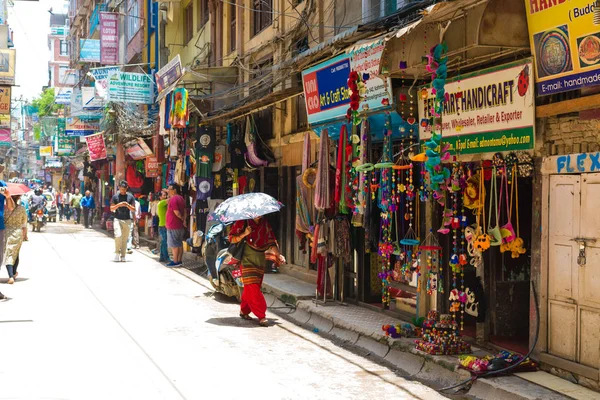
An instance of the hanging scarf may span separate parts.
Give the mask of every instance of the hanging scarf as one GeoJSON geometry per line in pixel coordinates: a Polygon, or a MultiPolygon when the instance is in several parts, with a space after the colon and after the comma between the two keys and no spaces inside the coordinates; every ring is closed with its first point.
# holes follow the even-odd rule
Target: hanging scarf
{"type": "Polygon", "coordinates": [[[187,89],[183,88],[178,88],[173,91],[172,96],[172,103],[171,108],[170,117],[169,121],[173,128],[186,128],[189,122],[188,99],[188,93],[187,89]]]}
{"type": "Polygon", "coordinates": [[[322,211],[328,208],[331,202],[330,187],[329,160],[329,138],[327,129],[324,129],[321,134],[320,142],[320,148],[317,173],[317,178],[315,190],[314,205],[317,210],[322,211]]]}
{"type": "Polygon", "coordinates": [[[334,199],[336,204],[337,204],[341,207],[341,201],[344,197],[345,163],[346,142],[347,132],[346,126],[347,125],[343,124],[341,130],[338,143],[337,154],[336,172],[335,187],[335,194],[334,199]]]}
{"type": "Polygon", "coordinates": [[[310,150],[311,152],[310,134],[307,132],[304,137],[304,146],[303,153],[302,168],[302,172],[304,172],[310,167],[311,161],[311,155],[310,150]]]}

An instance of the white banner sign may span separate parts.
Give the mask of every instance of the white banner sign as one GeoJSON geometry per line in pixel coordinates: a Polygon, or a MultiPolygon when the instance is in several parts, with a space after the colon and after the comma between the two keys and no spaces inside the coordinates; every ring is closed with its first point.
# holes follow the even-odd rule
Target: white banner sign
{"type": "MultiPolygon", "coordinates": [[[[449,143],[451,151],[466,154],[533,149],[534,143],[534,93],[532,64],[530,58],[510,64],[503,65],[461,76],[460,79],[448,80],[445,86],[446,98],[442,115],[441,131],[444,143],[449,143]]],[[[418,112],[421,119],[419,126],[420,140],[427,140],[431,137],[433,112],[436,97],[431,86],[418,91],[418,112]]]]}
{"type": "Polygon", "coordinates": [[[95,88],[93,87],[81,87],[82,102],[82,106],[84,110],[99,110],[104,108],[104,102],[102,98],[96,97],[95,88]]]}
{"type": "Polygon", "coordinates": [[[109,66],[111,67],[95,68],[91,69],[91,72],[94,78],[95,82],[96,95],[101,98],[106,100],[108,95],[108,79],[114,74],[120,72],[120,67],[114,66],[109,66]]]}

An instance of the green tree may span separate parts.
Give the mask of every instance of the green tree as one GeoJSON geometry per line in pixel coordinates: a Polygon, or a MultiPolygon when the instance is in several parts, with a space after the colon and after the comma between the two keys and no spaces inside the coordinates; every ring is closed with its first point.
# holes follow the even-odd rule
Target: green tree
{"type": "Polygon", "coordinates": [[[47,88],[41,93],[39,97],[32,100],[32,106],[38,109],[38,113],[39,117],[55,115],[59,110],[65,106],[55,103],[55,92],[54,88],[47,88]]]}

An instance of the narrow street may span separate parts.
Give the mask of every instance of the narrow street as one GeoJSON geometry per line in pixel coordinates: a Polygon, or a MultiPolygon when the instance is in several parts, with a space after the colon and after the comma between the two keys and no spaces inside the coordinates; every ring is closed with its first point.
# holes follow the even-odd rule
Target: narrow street
{"type": "Polygon", "coordinates": [[[342,348],[271,313],[272,326],[263,329],[254,321],[244,321],[239,318],[237,304],[214,298],[209,290],[139,252],[134,252],[126,263],[114,263],[112,259],[113,241],[104,233],[61,222],[47,226],[41,234],[31,232],[21,251],[21,263],[18,281],[8,286],[5,268],[1,271],[0,291],[13,299],[0,303],[0,336],[2,343],[0,362],[0,399],[202,399],[208,397],[222,399],[257,398],[280,399],[355,399],[379,399],[383,398],[428,399],[443,398],[437,392],[421,384],[404,379],[391,371],[342,348]]]}

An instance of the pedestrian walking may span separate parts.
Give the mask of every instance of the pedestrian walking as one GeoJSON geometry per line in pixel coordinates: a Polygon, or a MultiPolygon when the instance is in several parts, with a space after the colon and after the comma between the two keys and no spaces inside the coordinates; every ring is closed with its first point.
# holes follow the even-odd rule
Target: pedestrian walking
{"type": "MultiPolygon", "coordinates": [[[[4,217],[5,209],[10,212],[14,207],[15,205],[12,199],[4,181],[0,180],[0,266],[3,262],[4,254],[4,238],[5,232],[4,217]]],[[[7,299],[5,295],[0,292],[0,300],[7,299]]]]}
{"type": "Polygon", "coordinates": [[[69,190],[67,190],[63,195],[62,201],[64,217],[65,217],[67,221],[70,221],[71,213],[70,205],[71,203],[71,194],[69,190]]]}
{"type": "Polygon", "coordinates": [[[168,205],[168,194],[166,189],[163,189],[160,194],[160,199],[157,204],[156,208],[156,212],[158,217],[158,229],[160,240],[160,245],[159,262],[171,262],[168,252],[167,239],[166,216],[168,205]]]}
{"type": "Polygon", "coordinates": [[[185,229],[186,225],[185,214],[185,201],[180,194],[181,192],[180,186],[176,184],[171,184],[168,189],[169,191],[169,198],[166,215],[166,221],[168,247],[172,249],[173,259],[167,266],[172,267],[182,266],[183,245],[183,241],[185,238],[185,229]]]}
{"type": "Polygon", "coordinates": [[[130,234],[132,222],[131,219],[131,213],[135,211],[135,201],[133,195],[128,192],[128,185],[126,181],[121,181],[119,185],[119,191],[112,197],[111,202],[110,209],[114,216],[114,223],[115,257],[114,262],[125,262],[126,258],[127,242],[130,234]]]}
{"type": "Polygon", "coordinates": [[[135,203],[135,207],[136,211],[132,213],[131,217],[132,219],[132,229],[131,229],[127,244],[127,253],[132,254],[134,248],[139,249],[139,233],[138,222],[141,215],[141,206],[137,198],[134,197],[135,203]]]}
{"type": "Polygon", "coordinates": [[[75,193],[71,196],[71,207],[74,213],[74,216],[75,224],[79,224],[80,223],[81,211],[81,200],[83,196],[82,195],[79,191],[79,189],[75,189],[75,193]]]}
{"type": "Polygon", "coordinates": [[[8,283],[13,284],[18,275],[17,269],[18,265],[17,261],[23,240],[26,235],[27,223],[27,215],[25,209],[21,204],[20,199],[21,195],[12,196],[12,200],[14,204],[14,208],[4,213],[5,236],[4,239],[4,258],[9,278],[8,283]]]}
{"type": "Polygon", "coordinates": [[[93,196],[88,189],[85,194],[80,203],[82,208],[85,228],[92,228],[94,211],[96,206],[93,196]]]}
{"type": "Polygon", "coordinates": [[[149,197],[149,210],[151,217],[151,224],[150,237],[155,238],[158,234],[158,225],[159,219],[157,215],[157,205],[160,199],[160,193],[155,194],[150,192],[149,197]]]}
{"type": "Polygon", "coordinates": [[[56,197],[56,201],[59,217],[59,221],[62,221],[64,215],[64,211],[63,196],[64,196],[62,191],[58,191],[56,197]]]}
{"type": "Polygon", "coordinates": [[[244,220],[235,222],[230,230],[229,239],[231,243],[237,244],[245,240],[243,255],[240,262],[242,279],[244,286],[241,298],[240,318],[251,320],[250,313],[254,314],[259,320],[260,326],[268,326],[268,321],[266,317],[267,304],[261,289],[267,259],[266,254],[268,254],[269,261],[279,263],[281,259],[275,235],[269,223],[264,218],[260,217],[250,220],[244,220]]]}
{"type": "MultiPolygon", "coordinates": [[[[29,215],[29,204],[26,198],[27,197],[21,196],[20,201],[21,206],[25,209],[26,217],[29,215]]],[[[24,236],[23,241],[28,241],[28,226],[27,224],[25,225],[24,236]]],[[[15,265],[18,265],[18,259],[17,262],[16,261],[15,265]]]]}

